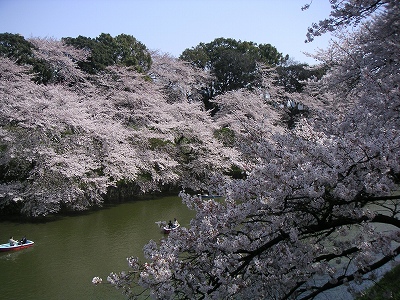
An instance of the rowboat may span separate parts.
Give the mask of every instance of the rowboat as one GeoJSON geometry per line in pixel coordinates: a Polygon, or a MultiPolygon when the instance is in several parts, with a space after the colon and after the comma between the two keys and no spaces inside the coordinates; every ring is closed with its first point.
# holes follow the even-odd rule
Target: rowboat
{"type": "Polygon", "coordinates": [[[0,244],[0,252],[13,251],[15,251],[23,249],[30,247],[34,245],[34,242],[30,240],[27,240],[26,243],[16,243],[12,246],[10,246],[10,243],[8,243],[0,244]]]}
{"type": "Polygon", "coordinates": [[[161,221],[155,222],[161,229],[165,234],[169,234],[170,232],[179,228],[180,226],[180,224],[175,219],[173,224],[171,221],[167,224],[167,222],[165,221],[161,221]]]}
{"type": "Polygon", "coordinates": [[[162,227],[165,234],[169,234],[170,232],[179,228],[180,226],[179,222],[177,225],[174,225],[171,227],[167,225],[162,227]]]}

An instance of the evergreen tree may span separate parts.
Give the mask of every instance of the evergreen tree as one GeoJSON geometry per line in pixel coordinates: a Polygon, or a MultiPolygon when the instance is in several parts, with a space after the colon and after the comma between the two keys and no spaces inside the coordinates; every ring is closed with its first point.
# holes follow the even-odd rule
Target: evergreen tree
{"type": "Polygon", "coordinates": [[[145,72],[151,67],[151,56],[145,45],[138,41],[132,36],[124,34],[121,34],[113,38],[110,34],[103,33],[95,38],[90,38],[82,36],[75,38],[67,37],[62,39],[65,43],[90,52],[90,54],[87,61],[80,61],[79,66],[85,71],[91,74],[94,74],[100,71],[104,71],[107,66],[111,66],[116,64],[131,67],[140,72],[145,72]]]}

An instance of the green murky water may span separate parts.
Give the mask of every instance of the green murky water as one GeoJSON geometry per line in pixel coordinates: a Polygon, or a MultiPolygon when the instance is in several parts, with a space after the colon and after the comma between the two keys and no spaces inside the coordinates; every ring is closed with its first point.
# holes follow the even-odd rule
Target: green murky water
{"type": "Polygon", "coordinates": [[[34,247],[10,253],[0,253],[0,299],[69,299],[126,299],[119,291],[107,284],[95,286],[90,282],[94,276],[102,277],[104,283],[108,274],[113,271],[117,272],[128,269],[126,258],[130,256],[137,256],[142,258],[142,248],[151,239],[158,241],[165,236],[154,222],[162,220],[167,221],[176,217],[183,226],[188,226],[191,218],[195,215],[181,201],[179,197],[164,197],[151,200],[145,200],[125,203],[83,215],[64,217],[58,220],[45,223],[28,223],[0,222],[0,235],[1,243],[7,242],[10,235],[19,240],[24,235],[35,242],[34,247]]]}

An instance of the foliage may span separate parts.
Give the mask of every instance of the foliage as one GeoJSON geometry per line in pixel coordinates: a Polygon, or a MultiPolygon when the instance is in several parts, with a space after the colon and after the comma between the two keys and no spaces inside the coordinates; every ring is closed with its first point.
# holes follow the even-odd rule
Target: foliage
{"type": "Polygon", "coordinates": [[[262,44],[258,45],[252,42],[240,41],[228,38],[218,38],[209,43],[201,43],[193,48],[184,50],[180,57],[180,59],[190,62],[197,67],[211,72],[215,77],[215,81],[211,82],[208,87],[204,87],[203,94],[203,99],[207,109],[214,108],[210,100],[216,96],[226,92],[243,88],[252,89],[261,86],[262,80],[259,63],[270,66],[274,66],[287,60],[288,56],[284,57],[277,49],[269,44],[262,44]]]}
{"type": "Polygon", "coordinates": [[[238,55],[242,54],[244,59],[250,59],[271,66],[277,65],[283,61],[287,60],[287,58],[277,51],[277,49],[269,44],[262,44],[258,45],[252,42],[243,41],[227,38],[218,38],[208,44],[202,43],[193,48],[184,50],[179,58],[191,62],[198,67],[204,69],[213,69],[215,64],[219,62],[219,60],[223,58],[223,53],[237,53],[238,55]]]}
{"type": "Polygon", "coordinates": [[[34,74],[33,81],[39,84],[46,84],[50,82],[53,77],[53,73],[50,66],[46,61],[36,57],[34,54],[36,47],[31,42],[24,39],[21,35],[8,33],[0,34],[0,56],[15,60],[15,62],[21,65],[25,64],[33,66],[29,72],[34,74]]]}
{"type": "Polygon", "coordinates": [[[283,86],[287,92],[302,92],[308,80],[318,80],[324,75],[326,71],[323,66],[319,66],[311,67],[306,64],[295,63],[297,64],[288,64],[276,67],[277,72],[279,76],[277,79],[277,83],[283,86]]]}
{"type": "Polygon", "coordinates": [[[150,138],[149,141],[150,145],[150,149],[152,149],[153,150],[162,148],[167,147],[170,145],[172,145],[172,142],[170,141],[165,141],[161,139],[157,138],[150,138]]]}
{"type": "MultiPolygon", "coordinates": [[[[347,33],[342,37],[341,42],[320,53],[320,59],[330,67],[327,73],[320,81],[310,81],[301,94],[293,93],[293,103],[303,102],[310,108],[310,117],[299,119],[297,127],[290,131],[279,125],[279,109],[268,104],[286,94],[282,87],[269,85],[275,79],[267,76],[262,78],[268,88],[269,100],[264,91],[243,89],[227,92],[215,98],[220,108],[214,119],[220,128],[228,128],[235,133],[234,147],[240,154],[234,164],[246,172],[245,178],[235,179],[217,173],[209,180],[209,191],[226,196],[223,201],[207,200],[181,192],[184,203],[197,212],[189,228],[181,228],[159,242],[151,241],[143,248],[147,262],[142,264],[134,258],[127,259],[132,272],[109,275],[108,282],[120,287],[134,299],[135,293],[131,286],[137,284],[149,291],[154,299],[312,299],[342,285],[352,294],[360,283],[374,276],[378,269],[396,259],[400,252],[399,195],[394,193],[398,188],[400,169],[400,121],[398,110],[400,105],[399,80],[399,25],[400,8],[397,1],[384,1],[388,4],[381,7],[382,11],[352,34],[347,33]]],[[[349,17],[365,14],[364,7],[374,8],[369,0],[348,0],[337,2],[349,12],[349,17]]],[[[342,15],[337,16],[337,21],[341,21],[342,15]]]]}
{"type": "Polygon", "coordinates": [[[25,40],[23,36],[16,34],[6,33],[2,33],[0,36],[0,52],[1,56],[10,58],[11,59],[15,59],[18,64],[22,64],[27,63],[33,58],[33,51],[34,45],[29,42],[25,40]]]}
{"type": "Polygon", "coordinates": [[[132,35],[121,34],[113,38],[110,34],[102,33],[98,37],[94,38],[79,36],[76,38],[68,37],[61,39],[68,45],[72,45],[76,48],[91,52],[87,61],[79,61],[79,66],[86,72],[93,74],[100,71],[104,71],[107,66],[111,66],[116,64],[133,68],[137,71],[142,73],[147,71],[151,65],[151,56],[145,45],[138,41],[132,35]]]}
{"type": "Polygon", "coordinates": [[[219,129],[214,132],[214,136],[219,140],[226,146],[233,146],[234,144],[235,136],[235,132],[227,127],[224,127],[219,129]]]}

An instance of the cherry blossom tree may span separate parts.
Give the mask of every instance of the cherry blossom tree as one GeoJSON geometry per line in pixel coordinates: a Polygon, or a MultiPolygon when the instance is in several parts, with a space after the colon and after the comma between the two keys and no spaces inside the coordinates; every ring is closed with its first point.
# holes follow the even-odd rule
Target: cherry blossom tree
{"type": "MultiPolygon", "coordinates": [[[[314,40],[314,38],[328,32],[332,32],[351,26],[355,27],[365,19],[377,12],[387,9],[396,9],[397,2],[392,0],[348,0],[344,1],[338,0],[330,0],[332,10],[329,17],[316,23],[313,23],[311,27],[308,28],[307,39],[306,41],[310,42],[314,40]]],[[[305,4],[302,9],[307,9],[313,4],[305,4]]]]}
{"type": "MultiPolygon", "coordinates": [[[[182,193],[183,202],[197,212],[189,228],[181,228],[159,242],[151,241],[143,248],[147,262],[141,263],[133,257],[128,258],[131,272],[110,274],[108,281],[119,287],[132,298],[143,292],[134,285],[138,285],[157,299],[234,299],[238,298],[267,299],[311,299],[340,286],[346,286],[350,293],[357,291],[358,284],[375,279],[380,268],[395,260],[400,252],[400,231],[398,186],[400,170],[399,109],[400,105],[399,80],[399,25],[400,8],[397,1],[348,0],[333,2],[334,21],[338,24],[346,17],[359,19],[368,11],[380,8],[379,13],[374,15],[353,34],[345,34],[342,41],[332,45],[327,51],[319,53],[320,59],[328,64],[329,70],[320,82],[310,82],[304,93],[294,95],[306,102],[312,112],[309,117],[301,119],[295,129],[288,131],[276,123],[278,112],[265,104],[265,93],[236,91],[217,98],[222,109],[215,117],[222,127],[230,130],[229,141],[241,154],[238,163],[245,173],[242,179],[234,179],[218,174],[210,179],[211,189],[216,190],[225,196],[223,200],[207,199],[182,193]],[[240,96],[248,99],[249,107],[240,104],[240,96]]],[[[272,95],[282,95],[276,87],[270,90],[272,95]]]]}
{"type": "Polygon", "coordinates": [[[158,85],[163,86],[169,102],[182,101],[196,102],[201,101],[201,89],[213,79],[209,72],[195,67],[190,63],[181,59],[177,59],[168,54],[157,51],[153,51],[151,55],[154,61],[150,70],[149,70],[148,74],[158,85]]]}
{"type": "Polygon", "coordinates": [[[35,50],[33,52],[38,60],[44,61],[49,65],[52,74],[50,82],[68,85],[72,85],[79,81],[84,81],[84,76],[76,66],[76,61],[85,61],[88,57],[88,52],[83,51],[67,45],[52,38],[35,38],[28,41],[35,46],[35,50]]]}
{"type": "Polygon", "coordinates": [[[117,65],[126,66],[134,69],[139,72],[145,72],[151,67],[151,56],[146,46],[131,35],[123,34],[113,37],[107,33],[101,33],[98,37],[94,38],[79,36],[77,38],[67,37],[62,39],[62,42],[80,49],[88,51],[89,55],[87,59],[79,61],[78,64],[81,69],[92,74],[104,71],[107,66],[117,65]]]}
{"type": "Polygon", "coordinates": [[[155,56],[155,63],[150,74],[138,73],[134,67],[110,66],[102,74],[86,74],[78,68],[77,62],[86,58],[89,54],[53,39],[31,39],[31,43],[35,45],[34,56],[48,64],[55,75],[46,85],[35,84],[27,66],[20,66],[8,58],[1,58],[0,68],[1,126],[0,155],[1,178],[0,207],[4,211],[13,209],[32,216],[46,215],[64,210],[81,210],[102,204],[104,196],[113,188],[123,184],[131,185],[140,193],[162,190],[164,186],[182,187],[202,188],[206,183],[207,174],[229,169],[237,151],[222,145],[213,135],[217,127],[200,102],[195,100],[196,88],[207,74],[195,71],[192,67],[176,59],[163,55],[155,56]]]}

